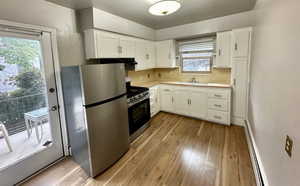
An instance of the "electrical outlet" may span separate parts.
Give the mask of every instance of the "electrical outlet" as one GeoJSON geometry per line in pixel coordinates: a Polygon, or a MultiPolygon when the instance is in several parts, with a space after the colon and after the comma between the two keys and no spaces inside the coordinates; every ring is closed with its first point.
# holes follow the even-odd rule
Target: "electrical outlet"
{"type": "Polygon", "coordinates": [[[290,156],[288,157],[292,157],[293,142],[293,141],[287,134],[286,138],[285,149],[286,153],[290,156]]]}

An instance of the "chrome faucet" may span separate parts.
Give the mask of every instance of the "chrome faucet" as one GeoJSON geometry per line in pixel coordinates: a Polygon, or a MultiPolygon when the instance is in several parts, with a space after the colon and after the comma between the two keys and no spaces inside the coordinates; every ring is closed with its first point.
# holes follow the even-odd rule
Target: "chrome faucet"
{"type": "Polygon", "coordinates": [[[194,76],[191,81],[193,83],[197,83],[198,82],[194,76]]]}

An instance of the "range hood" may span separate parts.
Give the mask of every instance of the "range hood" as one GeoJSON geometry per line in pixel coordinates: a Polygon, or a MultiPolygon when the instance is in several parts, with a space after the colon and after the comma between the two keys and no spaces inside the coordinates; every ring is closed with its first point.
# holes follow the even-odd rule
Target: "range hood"
{"type": "Polygon", "coordinates": [[[125,65],[126,70],[135,70],[135,65],[139,63],[135,61],[135,58],[98,58],[100,59],[95,59],[89,60],[89,63],[96,64],[107,64],[120,63],[124,63],[125,65]]]}
{"type": "Polygon", "coordinates": [[[138,64],[135,60],[135,58],[101,58],[97,59],[98,63],[103,64],[119,63],[122,63],[134,65],[138,64]]]}

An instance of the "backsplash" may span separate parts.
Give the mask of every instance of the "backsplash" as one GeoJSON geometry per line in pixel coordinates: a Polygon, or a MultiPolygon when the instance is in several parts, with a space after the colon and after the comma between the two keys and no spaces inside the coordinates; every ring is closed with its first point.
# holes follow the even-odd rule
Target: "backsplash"
{"type": "Polygon", "coordinates": [[[193,78],[202,83],[215,83],[230,84],[231,74],[231,70],[229,69],[218,69],[214,68],[211,73],[204,74],[186,73],[181,73],[179,68],[174,68],[176,69],[155,69],[140,71],[135,72],[133,71],[129,71],[128,73],[128,77],[130,77],[133,83],[134,82],[139,82],[160,81],[185,81],[183,82],[189,81],[193,78]]]}
{"type": "Polygon", "coordinates": [[[156,81],[155,69],[149,69],[151,70],[137,71],[128,71],[128,77],[132,79],[130,80],[133,82],[143,82],[156,81]]]}

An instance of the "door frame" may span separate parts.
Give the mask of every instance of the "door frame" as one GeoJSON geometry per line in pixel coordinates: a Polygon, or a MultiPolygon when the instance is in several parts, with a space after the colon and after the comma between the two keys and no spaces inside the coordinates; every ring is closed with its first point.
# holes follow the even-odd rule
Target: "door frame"
{"type": "Polygon", "coordinates": [[[62,87],[61,78],[61,70],[60,66],[58,53],[57,38],[57,34],[56,29],[42,26],[38,26],[34,25],[19,23],[0,19],[0,26],[9,27],[13,29],[17,29],[21,31],[21,32],[24,31],[24,33],[31,32],[46,32],[50,33],[51,41],[51,45],[53,61],[54,72],[57,89],[57,93],[59,112],[59,117],[61,130],[63,150],[63,155],[66,156],[70,155],[69,149],[69,145],[67,131],[65,116],[64,104],[62,87]]]}

